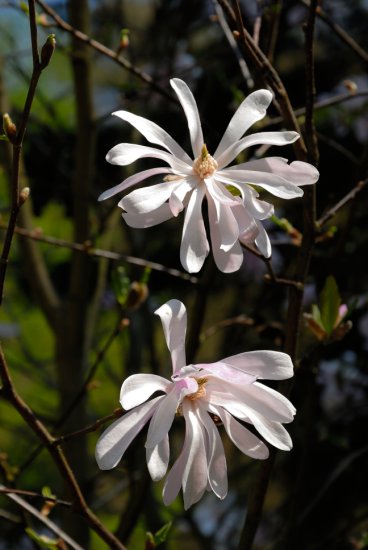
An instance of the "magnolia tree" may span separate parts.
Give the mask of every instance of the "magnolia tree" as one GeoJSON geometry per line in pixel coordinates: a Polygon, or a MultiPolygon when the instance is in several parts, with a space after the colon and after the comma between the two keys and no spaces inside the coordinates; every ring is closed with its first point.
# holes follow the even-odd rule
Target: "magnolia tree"
{"type": "Polygon", "coordinates": [[[363,36],[365,5],[346,6],[343,20],[335,1],[322,8],[318,2],[225,2],[101,2],[91,7],[86,0],[50,5],[41,0],[0,4],[2,45],[6,52],[0,90],[3,130],[0,152],[3,244],[0,265],[1,332],[0,369],[0,486],[0,548],[176,548],[276,549],[363,548],[366,544],[366,469],[361,469],[368,448],[359,426],[365,426],[368,383],[364,362],[367,321],[361,258],[367,230],[364,226],[367,164],[365,103],[368,92],[364,73],[368,54],[358,42],[363,36]]]}

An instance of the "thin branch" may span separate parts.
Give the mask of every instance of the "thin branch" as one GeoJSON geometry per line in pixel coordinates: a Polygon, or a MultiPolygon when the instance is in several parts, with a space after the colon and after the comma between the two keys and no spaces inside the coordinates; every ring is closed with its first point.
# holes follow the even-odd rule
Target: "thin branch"
{"type": "Polygon", "coordinates": [[[16,494],[22,496],[26,496],[32,498],[37,498],[50,503],[61,505],[67,507],[71,507],[73,503],[63,500],[61,500],[53,496],[46,496],[37,492],[28,490],[17,489],[0,485],[0,493],[5,494],[16,494]]]}
{"type": "MultiPolygon", "coordinates": [[[[345,30],[332,20],[322,8],[319,5],[316,12],[319,18],[326,23],[333,32],[338,36],[340,40],[348,46],[360,59],[366,63],[368,62],[368,52],[361,47],[345,30]]],[[[299,0],[303,5],[309,8],[312,3],[305,0],[299,0]]]]}
{"type": "Polygon", "coordinates": [[[125,546],[110,532],[109,532],[89,508],[86,502],[69,464],[60,448],[54,446],[54,439],[43,424],[18,394],[13,384],[3,351],[0,347],[0,375],[3,385],[1,389],[2,396],[9,402],[10,402],[39,439],[41,440],[48,451],[66,484],[69,489],[73,501],[74,507],[85,519],[91,528],[108,544],[110,548],[115,548],[121,550],[125,550],[125,546]]]}
{"type": "Polygon", "coordinates": [[[44,11],[48,15],[53,19],[58,28],[70,34],[78,40],[87,44],[96,51],[110,59],[128,71],[154,90],[170,101],[177,104],[178,102],[167,90],[156,83],[151,76],[138,68],[129,61],[119,54],[108,48],[96,40],[91,38],[79,30],[73,27],[59,16],[50,6],[41,0],[36,0],[36,2],[44,11]]]}
{"type": "Polygon", "coordinates": [[[66,434],[55,439],[53,443],[54,446],[59,446],[72,439],[79,436],[96,431],[103,425],[111,420],[115,420],[119,418],[124,415],[125,411],[122,409],[116,409],[113,413],[102,418],[98,420],[94,423],[88,426],[70,433],[66,434]]]}
{"type": "Polygon", "coordinates": [[[218,22],[238,62],[240,70],[246,83],[248,89],[250,90],[254,88],[254,81],[251,75],[247,64],[240,53],[239,48],[227,22],[222,9],[218,4],[217,0],[213,0],[213,6],[215,10],[218,22]]]}
{"type": "MultiPolygon", "coordinates": [[[[89,255],[117,261],[124,261],[131,264],[146,268],[147,267],[157,271],[164,272],[171,276],[183,279],[193,284],[198,284],[198,278],[175,269],[167,267],[161,264],[133,256],[100,249],[92,247],[91,242],[79,243],[75,243],[65,240],[43,235],[38,229],[30,230],[19,227],[15,227],[15,233],[22,237],[32,239],[49,245],[62,247],[81,252],[89,255]]],[[[0,229],[4,229],[4,224],[0,224],[0,229]]]]}
{"type": "Polygon", "coordinates": [[[340,209],[344,207],[346,204],[352,200],[354,200],[358,193],[359,193],[367,186],[368,182],[368,177],[367,179],[359,181],[354,188],[324,214],[317,220],[316,225],[318,229],[321,229],[325,224],[328,221],[336,215],[340,209]]]}
{"type": "Polygon", "coordinates": [[[9,255],[15,228],[16,220],[23,201],[20,193],[19,186],[20,161],[23,142],[32,105],[39,79],[43,69],[38,58],[37,35],[37,28],[34,4],[34,0],[29,0],[29,19],[32,44],[33,62],[33,69],[31,79],[24,106],[19,126],[15,137],[11,141],[13,149],[12,169],[11,178],[11,210],[1,256],[0,261],[0,304],[2,303],[5,279],[9,255]]]}
{"type": "MultiPolygon", "coordinates": [[[[46,516],[40,512],[34,507],[25,500],[19,496],[19,490],[16,495],[14,491],[9,490],[0,483],[0,492],[5,493],[7,497],[13,501],[19,506],[35,517],[49,529],[75,550],[83,550],[83,548],[59,527],[52,521],[46,516]]],[[[31,493],[29,492],[22,492],[25,493],[31,493]]]]}

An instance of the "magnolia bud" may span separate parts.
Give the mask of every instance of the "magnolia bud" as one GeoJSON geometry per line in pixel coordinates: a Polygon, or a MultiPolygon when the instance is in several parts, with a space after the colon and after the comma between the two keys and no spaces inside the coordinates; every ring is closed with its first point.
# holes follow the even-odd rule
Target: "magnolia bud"
{"type": "Polygon", "coordinates": [[[24,204],[24,203],[28,198],[30,194],[30,189],[29,187],[25,187],[20,191],[19,196],[19,200],[20,206],[24,204]]]}
{"type": "Polygon", "coordinates": [[[3,116],[3,129],[5,134],[11,143],[15,141],[17,130],[16,126],[13,122],[9,114],[5,113],[3,116]]]}
{"type": "Polygon", "coordinates": [[[47,39],[41,50],[41,69],[43,69],[47,67],[50,61],[55,49],[56,45],[55,34],[50,34],[47,38],[47,39]]]}

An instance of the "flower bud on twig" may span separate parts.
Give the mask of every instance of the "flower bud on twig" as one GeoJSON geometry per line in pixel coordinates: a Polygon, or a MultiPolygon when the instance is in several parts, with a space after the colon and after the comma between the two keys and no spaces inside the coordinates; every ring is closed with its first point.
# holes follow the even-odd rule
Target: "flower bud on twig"
{"type": "Polygon", "coordinates": [[[50,34],[47,38],[47,39],[41,50],[41,68],[42,70],[47,67],[50,61],[55,49],[56,45],[55,34],[50,34]]]}
{"type": "Polygon", "coordinates": [[[13,122],[9,114],[5,113],[3,116],[3,129],[5,134],[11,143],[13,143],[16,137],[17,131],[16,125],[13,122]]]}

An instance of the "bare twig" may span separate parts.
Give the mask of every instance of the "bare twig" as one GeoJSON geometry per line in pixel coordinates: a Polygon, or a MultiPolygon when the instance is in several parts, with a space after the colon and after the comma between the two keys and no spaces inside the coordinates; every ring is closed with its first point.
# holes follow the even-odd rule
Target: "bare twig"
{"type": "Polygon", "coordinates": [[[5,494],[17,494],[17,495],[40,499],[46,502],[49,502],[67,507],[71,507],[73,503],[63,500],[61,500],[53,496],[46,496],[37,492],[28,490],[17,489],[9,487],[6,487],[0,484],[0,493],[5,494]]]}
{"type": "Polygon", "coordinates": [[[89,508],[87,504],[66,458],[60,448],[54,446],[54,438],[48,431],[44,425],[18,394],[13,384],[3,351],[0,347],[0,375],[3,385],[1,389],[1,395],[9,402],[10,402],[39,439],[43,442],[44,447],[47,449],[67,486],[70,492],[75,510],[79,512],[84,518],[92,529],[108,544],[110,548],[115,548],[121,550],[125,550],[124,545],[110,532],[105,527],[89,508]]]}
{"type": "MultiPolygon", "coordinates": [[[[362,60],[366,63],[368,62],[368,52],[363,49],[345,30],[332,20],[322,8],[319,5],[316,12],[318,17],[326,23],[329,27],[340,39],[343,42],[362,60]]],[[[312,4],[306,0],[299,0],[302,4],[309,8],[312,4]]]]}
{"type": "Polygon", "coordinates": [[[157,84],[151,76],[138,68],[120,54],[108,48],[96,40],[92,39],[88,35],[73,27],[59,16],[50,6],[41,0],[36,0],[36,3],[43,9],[45,13],[51,17],[57,26],[57,27],[73,36],[78,40],[87,44],[96,51],[109,58],[114,62],[128,71],[154,90],[170,101],[177,104],[179,102],[166,89],[157,84]]]}
{"type": "Polygon", "coordinates": [[[76,431],[59,437],[54,440],[53,444],[56,446],[62,445],[64,443],[74,438],[74,437],[78,437],[85,434],[93,432],[99,429],[103,425],[111,420],[115,420],[121,417],[124,413],[123,409],[116,409],[113,413],[102,418],[98,420],[94,423],[81,429],[76,431]]]}
{"type": "MultiPolygon", "coordinates": [[[[71,549],[78,550],[84,550],[81,546],[45,515],[41,513],[34,507],[25,500],[19,496],[20,492],[7,489],[7,488],[0,484],[0,492],[4,493],[7,497],[13,501],[19,506],[35,517],[49,529],[69,545],[71,549]]],[[[31,491],[23,491],[22,494],[27,493],[27,496],[36,496],[34,495],[30,495],[31,491]]],[[[47,499],[48,501],[53,500],[51,499],[47,499]]]]}
{"type": "Polygon", "coordinates": [[[34,0],[29,0],[29,17],[32,46],[33,68],[31,79],[22,114],[18,129],[15,136],[11,140],[13,151],[11,181],[11,210],[1,256],[0,261],[0,304],[2,303],[5,278],[10,250],[14,233],[16,221],[22,202],[19,187],[19,181],[20,161],[23,142],[30,113],[38,82],[43,69],[39,60],[37,42],[37,29],[35,11],[34,0]]]}
{"type": "MultiPolygon", "coordinates": [[[[38,241],[49,245],[62,247],[81,252],[89,255],[117,261],[124,261],[131,264],[146,268],[147,267],[157,271],[164,272],[171,276],[183,279],[193,284],[198,284],[198,278],[191,275],[172,268],[169,268],[161,264],[133,256],[95,248],[92,246],[91,242],[80,243],[76,243],[50,236],[43,235],[38,229],[30,230],[32,231],[20,227],[16,227],[14,232],[20,236],[38,241]]],[[[0,229],[4,229],[4,225],[0,224],[0,229]]]]}
{"type": "Polygon", "coordinates": [[[355,199],[356,195],[362,191],[366,187],[368,182],[368,177],[367,179],[359,181],[353,189],[348,193],[339,201],[317,220],[316,225],[318,229],[321,229],[327,221],[328,221],[336,215],[340,209],[344,207],[350,201],[355,199]]]}

